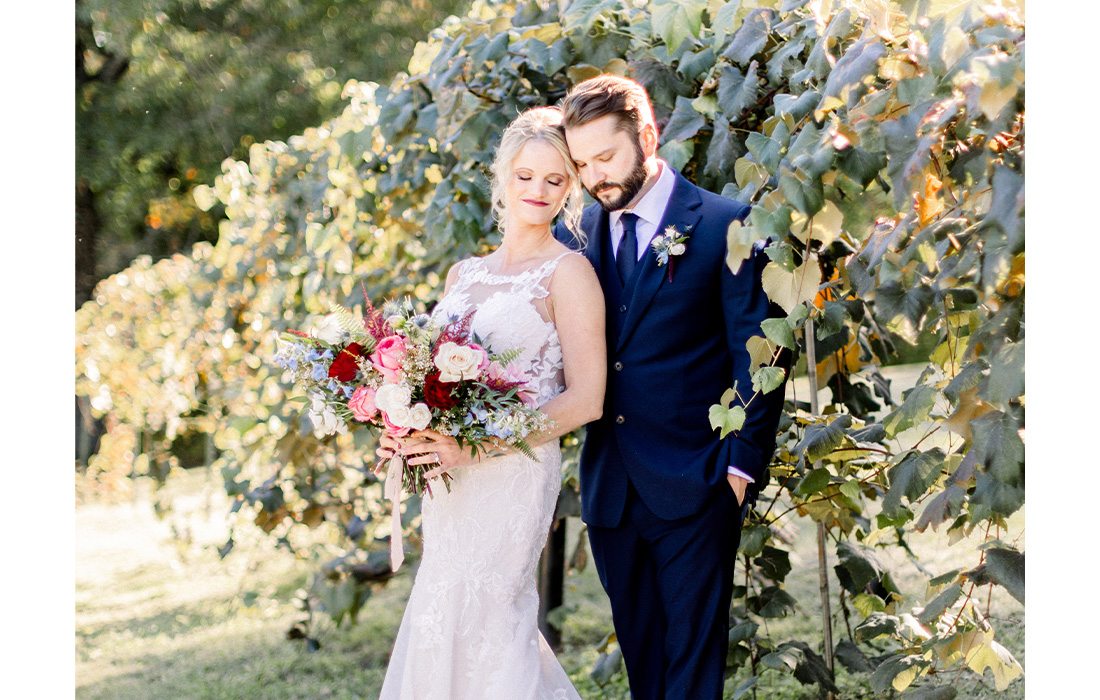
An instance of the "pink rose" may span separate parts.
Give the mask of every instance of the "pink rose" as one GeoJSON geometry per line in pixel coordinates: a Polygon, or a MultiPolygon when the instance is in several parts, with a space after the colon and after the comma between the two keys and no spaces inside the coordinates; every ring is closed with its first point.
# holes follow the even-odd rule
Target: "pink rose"
{"type": "Polygon", "coordinates": [[[476,351],[479,357],[479,364],[478,368],[481,370],[487,369],[490,363],[488,352],[481,346],[475,343],[469,343],[469,347],[476,351]]]}
{"type": "Polygon", "coordinates": [[[385,338],[379,342],[374,352],[369,356],[373,366],[382,374],[385,381],[391,383],[399,382],[398,372],[402,367],[402,363],[406,354],[406,346],[404,337],[393,335],[385,338]]]}
{"type": "Polygon", "coordinates": [[[392,437],[402,437],[411,432],[412,428],[410,427],[400,427],[391,422],[385,411],[380,411],[385,425],[385,432],[392,437]]]}
{"type": "Polygon", "coordinates": [[[355,419],[362,422],[369,422],[375,419],[379,412],[375,404],[375,389],[364,386],[360,386],[354,392],[349,400],[348,405],[352,412],[355,419]]]}

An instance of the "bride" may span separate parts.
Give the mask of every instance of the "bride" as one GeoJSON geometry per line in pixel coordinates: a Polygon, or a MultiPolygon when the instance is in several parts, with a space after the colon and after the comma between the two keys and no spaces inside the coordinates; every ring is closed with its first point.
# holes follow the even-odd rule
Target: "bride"
{"type": "Polygon", "coordinates": [[[599,280],[589,262],[554,239],[550,228],[559,212],[578,237],[581,199],[578,175],[569,157],[557,107],[525,110],[504,132],[492,168],[493,211],[503,235],[501,245],[489,255],[462,260],[449,270],[443,297],[432,314],[440,321],[474,311],[472,330],[497,351],[518,348],[522,354],[508,366],[523,370],[537,391],[537,402],[553,427],[530,440],[538,460],[513,452],[473,457],[452,438],[427,430],[397,440],[384,438],[377,455],[387,459],[397,450],[412,465],[430,465],[430,477],[447,471],[453,478],[449,489],[437,488],[422,502],[423,556],[388,666],[380,697],[423,700],[477,698],[562,699],[579,697],[537,627],[536,566],[547,537],[560,486],[559,437],[601,416],[606,376],[604,308],[599,280]]]}

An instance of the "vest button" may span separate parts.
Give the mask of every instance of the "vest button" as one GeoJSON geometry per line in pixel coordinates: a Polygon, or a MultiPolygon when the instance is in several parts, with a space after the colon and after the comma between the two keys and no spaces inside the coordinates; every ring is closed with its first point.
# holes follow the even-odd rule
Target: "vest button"
{"type": "Polygon", "coordinates": [[[615,362],[613,366],[616,371],[622,371],[623,367],[623,366],[622,362],[615,362]]]}
{"type": "Polygon", "coordinates": [[[619,415],[615,418],[615,422],[620,425],[625,423],[625,418],[623,415],[619,415]]]}
{"type": "Polygon", "coordinates": [[[618,308],[621,313],[625,313],[627,311],[627,307],[626,305],[622,305],[618,308]]]}

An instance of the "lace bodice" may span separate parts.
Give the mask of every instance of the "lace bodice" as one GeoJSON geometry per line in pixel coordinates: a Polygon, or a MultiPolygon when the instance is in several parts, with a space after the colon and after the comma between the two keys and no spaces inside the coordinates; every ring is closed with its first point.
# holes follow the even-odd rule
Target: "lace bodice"
{"type": "Polygon", "coordinates": [[[550,316],[547,301],[550,281],[560,261],[574,252],[567,252],[515,275],[494,274],[488,270],[484,258],[470,258],[459,263],[458,275],[450,290],[433,311],[433,317],[438,321],[460,318],[471,310],[475,311],[471,330],[494,352],[499,353],[514,349],[520,350],[520,355],[512,363],[533,379],[538,391],[538,405],[543,404],[564,390],[564,373],[561,349],[555,325],[550,316]]]}

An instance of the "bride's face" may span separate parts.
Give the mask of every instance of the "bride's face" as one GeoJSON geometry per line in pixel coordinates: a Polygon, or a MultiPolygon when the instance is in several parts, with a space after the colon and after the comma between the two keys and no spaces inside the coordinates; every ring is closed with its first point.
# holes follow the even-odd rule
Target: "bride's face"
{"type": "Polygon", "coordinates": [[[534,140],[523,145],[512,162],[512,172],[505,190],[505,205],[509,217],[520,223],[531,225],[549,225],[563,206],[570,187],[567,166],[563,158],[555,148],[545,142],[534,140]]]}

